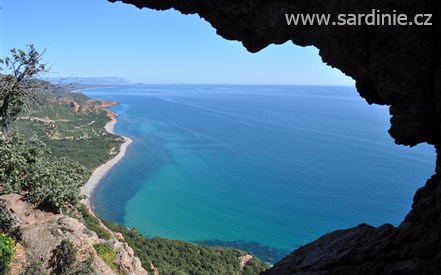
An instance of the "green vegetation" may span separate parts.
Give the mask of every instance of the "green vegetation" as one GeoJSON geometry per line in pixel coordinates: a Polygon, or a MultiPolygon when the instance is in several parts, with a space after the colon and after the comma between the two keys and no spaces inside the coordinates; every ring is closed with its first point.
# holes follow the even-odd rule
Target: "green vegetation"
{"type": "Polygon", "coordinates": [[[58,211],[65,206],[76,206],[82,198],[79,192],[79,188],[84,182],[88,175],[87,171],[84,167],[77,163],[65,158],[59,159],[51,155],[44,144],[36,139],[25,139],[20,134],[15,134],[11,137],[0,141],[0,155],[3,159],[0,163],[0,194],[14,193],[23,194],[25,199],[39,206],[49,210],[58,211]]]}
{"type": "Polygon", "coordinates": [[[71,241],[66,239],[61,242],[52,252],[52,256],[50,260],[49,265],[52,269],[55,274],[67,274],[75,264],[76,260],[77,249],[73,245],[71,241]]]}
{"type": "MultiPolygon", "coordinates": [[[[91,260],[87,260],[79,263],[76,259],[77,254],[77,250],[74,246],[70,240],[66,239],[61,242],[52,252],[52,256],[49,262],[49,266],[52,270],[51,274],[82,275],[90,274],[94,274],[91,260]]],[[[36,268],[36,266],[32,268],[36,268]]]]}
{"type": "Polygon", "coordinates": [[[96,100],[92,100],[84,95],[69,93],[66,89],[54,86],[44,81],[35,80],[36,76],[45,71],[44,65],[40,64],[41,56],[31,44],[27,52],[15,49],[11,50],[11,56],[0,61],[0,71],[7,74],[0,74],[0,143],[0,194],[15,193],[22,194],[26,200],[46,209],[59,212],[63,207],[75,207],[82,198],[79,193],[79,189],[87,178],[88,174],[85,166],[91,170],[111,157],[121,143],[120,139],[106,132],[103,128],[105,124],[109,119],[96,100]]]}
{"type": "Polygon", "coordinates": [[[93,267],[93,260],[90,258],[82,262],[77,262],[74,267],[68,274],[71,275],[89,275],[96,274],[93,267]]]}
{"type": "Polygon", "coordinates": [[[41,262],[37,261],[31,261],[31,262],[27,267],[23,274],[24,275],[36,275],[34,274],[43,275],[47,275],[48,273],[41,262]]]}
{"type": "Polygon", "coordinates": [[[10,268],[10,263],[12,262],[14,253],[15,253],[15,245],[13,241],[10,237],[6,236],[2,233],[0,233],[0,272],[1,274],[5,274],[10,268]]]}
{"type": "Polygon", "coordinates": [[[0,232],[5,233],[13,233],[16,229],[16,220],[14,216],[9,209],[6,208],[3,201],[0,200],[0,232]]]}
{"type": "Polygon", "coordinates": [[[28,45],[28,51],[13,49],[11,51],[11,57],[6,57],[4,60],[0,58],[0,64],[4,65],[6,68],[0,67],[0,73],[5,70],[7,74],[0,74],[0,100],[1,104],[0,109],[0,128],[2,132],[7,133],[9,132],[9,125],[16,120],[19,114],[24,110],[26,105],[31,99],[35,99],[33,93],[37,89],[43,88],[39,85],[39,82],[33,81],[32,78],[38,76],[40,73],[45,72],[45,65],[40,63],[42,55],[36,51],[33,45],[28,45]]]}
{"type": "Polygon", "coordinates": [[[240,268],[239,261],[239,257],[248,254],[239,250],[221,247],[206,247],[201,245],[180,241],[170,240],[159,238],[147,238],[135,230],[128,229],[127,227],[121,225],[105,223],[112,231],[122,233],[126,241],[134,249],[136,257],[139,257],[145,269],[150,270],[150,262],[157,268],[161,274],[205,274],[209,275],[218,274],[257,274],[269,268],[269,265],[255,257],[246,264],[242,271],[240,268]]]}
{"type": "Polygon", "coordinates": [[[289,251],[282,250],[267,246],[266,246],[257,242],[240,240],[234,241],[228,241],[218,240],[203,240],[195,242],[204,246],[216,246],[227,247],[241,250],[246,251],[252,251],[254,255],[266,262],[273,263],[278,261],[282,259],[291,252],[289,251]]]}
{"type": "Polygon", "coordinates": [[[85,205],[81,204],[78,208],[79,212],[81,216],[80,218],[84,221],[85,226],[90,230],[96,232],[98,237],[101,239],[108,240],[112,237],[111,233],[101,225],[101,221],[90,213],[88,208],[85,205]]]}
{"type": "Polygon", "coordinates": [[[52,85],[48,82],[35,79],[41,74],[46,72],[45,65],[40,63],[42,56],[32,45],[28,45],[27,51],[15,49],[11,49],[11,56],[0,60],[0,137],[8,136],[12,132],[19,132],[30,138],[35,135],[50,148],[54,156],[60,158],[67,156],[92,170],[113,156],[122,142],[122,139],[106,132],[102,127],[109,121],[108,114],[101,106],[101,102],[93,100],[82,94],[69,92],[66,88],[52,85]]]}
{"type": "Polygon", "coordinates": [[[109,120],[107,112],[101,108],[96,108],[99,104],[98,100],[93,100],[80,93],[71,93],[60,87],[52,87],[51,90],[39,94],[39,102],[42,104],[35,104],[31,105],[29,110],[10,126],[11,130],[22,133],[28,138],[36,136],[47,145],[55,157],[67,157],[85,166],[91,171],[111,158],[118,150],[123,141],[122,139],[105,131],[104,126],[109,120]]]}
{"type": "Polygon", "coordinates": [[[112,262],[115,260],[116,256],[116,251],[113,250],[102,244],[95,244],[94,247],[96,251],[98,256],[113,270],[117,271],[117,269],[114,263],[112,262]]]}

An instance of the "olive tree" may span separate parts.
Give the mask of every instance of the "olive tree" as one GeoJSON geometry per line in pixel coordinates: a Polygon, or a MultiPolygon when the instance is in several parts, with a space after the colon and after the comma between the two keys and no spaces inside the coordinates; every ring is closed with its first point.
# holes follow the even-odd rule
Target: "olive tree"
{"type": "Polygon", "coordinates": [[[17,49],[10,49],[11,56],[4,59],[0,59],[0,130],[4,133],[8,133],[10,123],[14,121],[25,108],[29,100],[36,100],[34,92],[37,89],[41,88],[42,82],[35,81],[35,78],[46,72],[47,72],[45,64],[41,64],[41,59],[44,52],[40,53],[35,49],[33,45],[28,45],[26,51],[17,49]]]}

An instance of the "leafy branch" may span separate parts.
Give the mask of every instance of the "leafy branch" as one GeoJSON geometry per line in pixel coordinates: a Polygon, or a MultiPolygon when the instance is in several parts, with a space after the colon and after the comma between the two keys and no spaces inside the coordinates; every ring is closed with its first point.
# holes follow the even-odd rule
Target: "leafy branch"
{"type": "Polygon", "coordinates": [[[9,126],[26,107],[30,100],[38,101],[35,96],[35,91],[39,89],[47,89],[48,87],[42,82],[36,81],[35,78],[47,72],[46,65],[40,63],[45,52],[39,53],[32,44],[27,46],[27,51],[20,50],[14,48],[10,50],[11,56],[4,59],[0,59],[0,131],[6,134],[9,132],[9,126]]]}

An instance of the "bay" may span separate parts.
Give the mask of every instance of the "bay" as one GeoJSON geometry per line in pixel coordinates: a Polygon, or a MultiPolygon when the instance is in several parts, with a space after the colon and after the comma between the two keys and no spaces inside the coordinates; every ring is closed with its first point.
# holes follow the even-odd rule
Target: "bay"
{"type": "Polygon", "coordinates": [[[203,241],[210,244],[228,244],[250,250],[270,261],[278,260],[283,255],[333,230],[352,227],[364,222],[376,226],[386,223],[398,225],[410,209],[414,193],[434,171],[435,156],[433,146],[423,144],[412,148],[396,145],[387,132],[390,125],[387,107],[366,104],[353,87],[213,85],[136,85],[86,90],[85,94],[95,98],[115,100],[121,103],[111,109],[119,114],[116,132],[134,140],[123,160],[110,171],[97,188],[93,200],[95,211],[104,219],[137,228],[144,235],[191,241],[203,241]]]}

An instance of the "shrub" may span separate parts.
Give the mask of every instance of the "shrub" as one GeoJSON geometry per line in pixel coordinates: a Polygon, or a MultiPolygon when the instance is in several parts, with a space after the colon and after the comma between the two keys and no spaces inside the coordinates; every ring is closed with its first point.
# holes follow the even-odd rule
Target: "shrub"
{"type": "Polygon", "coordinates": [[[58,159],[50,163],[46,160],[40,160],[36,162],[31,173],[28,178],[30,184],[26,187],[28,191],[27,196],[28,200],[41,206],[45,206],[52,207],[59,211],[66,204],[74,206],[77,206],[80,201],[83,197],[79,193],[79,189],[82,185],[86,172],[85,168],[64,158],[62,159],[58,159]]]}
{"type": "Polygon", "coordinates": [[[269,265],[255,257],[248,262],[242,271],[240,268],[239,261],[239,257],[248,254],[240,250],[222,247],[208,247],[201,245],[187,242],[157,238],[147,238],[137,231],[121,225],[105,223],[108,228],[114,231],[122,233],[126,241],[134,251],[136,256],[140,259],[144,268],[149,271],[151,262],[157,268],[160,274],[203,274],[218,275],[229,274],[257,274],[269,268],[269,265]]]}
{"type": "MultiPolygon", "coordinates": [[[[61,242],[52,252],[52,256],[49,262],[49,266],[52,270],[51,274],[74,275],[84,275],[95,274],[92,264],[93,263],[92,259],[88,259],[82,262],[78,262],[76,259],[77,251],[70,240],[66,239],[61,242]]],[[[42,274],[36,271],[33,273],[28,274],[42,274]]]]}
{"type": "Polygon", "coordinates": [[[116,270],[118,270],[113,262],[115,260],[116,256],[116,251],[113,250],[102,244],[95,244],[94,247],[98,255],[111,269],[116,270]]]}
{"type": "Polygon", "coordinates": [[[86,227],[91,231],[94,231],[100,239],[109,240],[112,236],[110,232],[102,226],[100,220],[91,214],[90,213],[87,207],[83,204],[81,204],[78,208],[86,227]]]}
{"type": "Polygon", "coordinates": [[[2,233],[0,235],[0,273],[3,274],[5,273],[9,270],[10,266],[11,261],[12,263],[14,252],[15,254],[15,245],[12,239],[2,233]]]}
{"type": "Polygon", "coordinates": [[[69,274],[76,275],[87,275],[96,274],[94,271],[92,264],[94,262],[90,258],[82,262],[76,264],[69,273],[69,274]]]}
{"type": "Polygon", "coordinates": [[[0,230],[4,233],[11,233],[15,231],[16,227],[16,220],[14,216],[9,209],[8,210],[2,201],[0,201],[0,230]]]}
{"type": "Polygon", "coordinates": [[[53,273],[58,274],[68,274],[70,270],[75,266],[76,260],[77,249],[73,245],[71,241],[66,239],[61,242],[52,252],[52,256],[49,262],[49,265],[52,269],[53,273]]]}
{"type": "Polygon", "coordinates": [[[58,212],[64,206],[76,206],[82,198],[78,190],[84,182],[88,172],[86,168],[77,163],[64,158],[58,159],[53,157],[42,142],[34,138],[30,139],[24,139],[20,134],[15,134],[10,138],[0,141],[0,194],[13,193],[23,194],[25,199],[39,206],[47,208],[58,212]]]}
{"type": "Polygon", "coordinates": [[[37,261],[32,261],[26,269],[23,274],[24,275],[34,275],[36,274],[41,275],[47,275],[48,273],[41,262],[37,261]]]}

